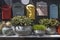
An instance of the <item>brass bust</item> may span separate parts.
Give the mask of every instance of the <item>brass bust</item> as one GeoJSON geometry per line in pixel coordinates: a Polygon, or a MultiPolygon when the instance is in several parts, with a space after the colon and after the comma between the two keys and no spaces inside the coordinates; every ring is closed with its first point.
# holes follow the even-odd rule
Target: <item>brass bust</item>
{"type": "Polygon", "coordinates": [[[29,4],[26,6],[27,16],[28,17],[31,19],[35,19],[35,6],[31,4],[29,4]]]}

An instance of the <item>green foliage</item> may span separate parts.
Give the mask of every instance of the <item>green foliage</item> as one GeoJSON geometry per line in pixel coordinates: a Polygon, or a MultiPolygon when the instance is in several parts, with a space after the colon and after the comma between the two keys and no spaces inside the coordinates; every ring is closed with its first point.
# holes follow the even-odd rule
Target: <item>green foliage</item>
{"type": "Polygon", "coordinates": [[[15,17],[17,16],[13,17],[11,23],[13,23],[11,24],[15,26],[19,25],[19,17],[15,17]]]}
{"type": "Polygon", "coordinates": [[[59,21],[55,19],[50,19],[49,22],[50,22],[50,26],[53,27],[58,26],[59,25],[59,21]]]}
{"type": "Polygon", "coordinates": [[[15,26],[19,25],[23,26],[27,26],[31,25],[32,20],[25,16],[17,16],[13,17],[11,21],[13,25],[17,25],[15,26]]]}
{"type": "Polygon", "coordinates": [[[34,25],[33,28],[35,30],[46,30],[46,26],[44,25],[34,25]]]}
{"type": "Polygon", "coordinates": [[[45,19],[40,19],[39,22],[39,24],[46,25],[44,26],[49,26],[49,19],[47,18],[48,19],[43,18],[45,19]]]}
{"type": "Polygon", "coordinates": [[[48,27],[51,26],[52,27],[53,26],[54,27],[58,25],[59,25],[59,21],[55,19],[40,19],[39,21],[39,25],[40,24],[44,25],[48,27]]]}

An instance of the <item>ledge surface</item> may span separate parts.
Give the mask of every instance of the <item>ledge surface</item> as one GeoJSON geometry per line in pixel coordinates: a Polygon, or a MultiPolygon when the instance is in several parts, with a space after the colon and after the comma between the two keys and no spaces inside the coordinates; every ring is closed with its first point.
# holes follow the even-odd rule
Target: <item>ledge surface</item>
{"type": "Polygon", "coordinates": [[[8,38],[16,38],[14,37],[19,38],[60,38],[60,35],[45,35],[41,36],[37,35],[32,35],[24,36],[20,36],[16,35],[10,36],[1,35],[0,37],[5,38],[5,37],[8,38]]]}

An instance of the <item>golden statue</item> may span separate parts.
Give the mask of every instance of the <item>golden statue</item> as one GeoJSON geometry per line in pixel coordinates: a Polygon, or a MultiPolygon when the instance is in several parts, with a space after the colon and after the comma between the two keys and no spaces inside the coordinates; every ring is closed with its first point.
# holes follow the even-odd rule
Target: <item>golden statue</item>
{"type": "Polygon", "coordinates": [[[28,17],[31,19],[35,19],[35,6],[31,4],[30,4],[26,6],[27,16],[28,17]]]}

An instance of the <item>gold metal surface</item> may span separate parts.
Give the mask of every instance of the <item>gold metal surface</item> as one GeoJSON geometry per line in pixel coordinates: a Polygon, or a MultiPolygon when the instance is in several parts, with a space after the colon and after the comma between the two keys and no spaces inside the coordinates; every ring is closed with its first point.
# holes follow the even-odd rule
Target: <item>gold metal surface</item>
{"type": "Polygon", "coordinates": [[[27,16],[28,17],[31,19],[35,19],[35,6],[31,4],[30,4],[26,6],[27,16]]]}

